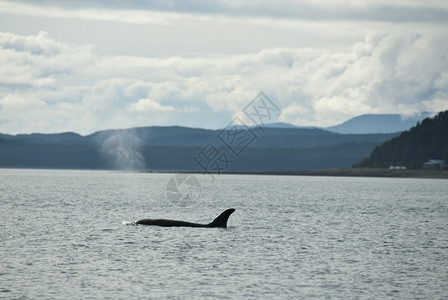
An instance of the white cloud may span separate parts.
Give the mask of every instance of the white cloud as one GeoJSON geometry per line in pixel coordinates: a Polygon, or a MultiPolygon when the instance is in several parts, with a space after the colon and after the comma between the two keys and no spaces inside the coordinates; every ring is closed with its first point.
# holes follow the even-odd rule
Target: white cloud
{"type": "Polygon", "coordinates": [[[156,58],[99,55],[89,46],[68,44],[56,41],[43,31],[34,36],[25,36],[9,33],[0,33],[0,132],[14,133],[23,132],[49,132],[72,131],[87,133],[102,129],[155,125],[182,125],[211,128],[223,127],[262,90],[284,110],[279,120],[300,125],[330,126],[362,113],[401,113],[409,115],[421,111],[448,109],[448,57],[448,33],[438,34],[370,35],[347,51],[282,48],[272,48],[253,53],[188,58],[180,57],[156,58]]]}
{"type": "Polygon", "coordinates": [[[41,87],[55,87],[57,79],[63,79],[72,73],[78,71],[83,65],[87,65],[95,58],[90,46],[84,46],[72,45],[58,42],[50,38],[46,32],[40,31],[36,36],[25,36],[8,33],[0,33],[0,45],[1,49],[0,62],[2,66],[0,69],[0,80],[2,84],[11,85],[41,87]]]}
{"type": "Polygon", "coordinates": [[[131,111],[144,112],[161,112],[172,111],[175,109],[171,106],[163,106],[157,102],[154,101],[150,99],[141,99],[136,103],[131,104],[130,109],[131,111]]]}
{"type": "Polygon", "coordinates": [[[20,95],[11,94],[5,96],[0,99],[0,107],[2,108],[2,112],[6,114],[4,115],[11,114],[15,114],[19,113],[24,110],[33,109],[38,109],[44,107],[46,104],[35,96],[31,95],[26,98],[20,96],[20,95]]]}

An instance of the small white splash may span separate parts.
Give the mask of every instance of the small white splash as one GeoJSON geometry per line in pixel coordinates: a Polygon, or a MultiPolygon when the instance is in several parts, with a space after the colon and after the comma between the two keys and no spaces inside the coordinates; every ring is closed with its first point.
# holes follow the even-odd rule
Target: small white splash
{"type": "Polygon", "coordinates": [[[122,221],[122,225],[137,225],[135,222],[131,221],[122,221]]]}

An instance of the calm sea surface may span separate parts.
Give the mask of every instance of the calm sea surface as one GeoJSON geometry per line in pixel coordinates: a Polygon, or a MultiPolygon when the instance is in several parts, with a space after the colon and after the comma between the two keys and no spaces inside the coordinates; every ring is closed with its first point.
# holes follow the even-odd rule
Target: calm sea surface
{"type": "MultiPolygon", "coordinates": [[[[4,170],[0,171],[0,298],[34,299],[39,298],[160,298],[181,299],[204,298],[247,298],[436,299],[448,299],[448,180],[279,176],[218,176],[214,182],[209,176],[196,175],[202,187],[200,196],[192,201],[170,201],[166,194],[167,185],[173,175],[94,171],[4,170]],[[207,223],[226,208],[235,208],[236,212],[230,217],[227,229],[205,228],[167,228],[133,225],[132,221],[145,218],[165,218],[207,223]]],[[[178,192],[182,195],[189,190],[184,185],[178,192]]]]}

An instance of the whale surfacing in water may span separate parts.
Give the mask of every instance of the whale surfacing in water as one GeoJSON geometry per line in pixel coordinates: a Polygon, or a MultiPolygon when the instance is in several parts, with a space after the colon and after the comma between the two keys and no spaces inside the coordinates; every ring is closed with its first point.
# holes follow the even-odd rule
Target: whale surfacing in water
{"type": "Polygon", "coordinates": [[[145,219],[137,221],[136,224],[145,225],[157,226],[168,227],[196,227],[219,228],[227,228],[227,223],[228,219],[235,209],[231,208],[223,212],[210,223],[208,224],[201,224],[182,221],[175,220],[157,219],[145,219]]]}

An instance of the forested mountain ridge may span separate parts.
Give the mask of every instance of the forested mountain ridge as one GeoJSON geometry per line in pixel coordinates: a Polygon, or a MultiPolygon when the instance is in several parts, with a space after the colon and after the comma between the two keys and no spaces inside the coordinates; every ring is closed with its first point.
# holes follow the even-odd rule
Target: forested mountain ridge
{"type": "Polygon", "coordinates": [[[430,159],[441,159],[448,162],[448,110],[439,113],[434,118],[427,118],[423,120],[409,130],[403,132],[398,136],[376,147],[369,157],[363,159],[356,164],[355,167],[373,167],[386,168],[392,165],[400,165],[405,166],[411,169],[416,169],[421,168],[424,162],[430,159]]]}
{"type": "MultiPolygon", "coordinates": [[[[50,134],[38,134],[40,133],[14,135],[0,134],[0,139],[36,144],[59,145],[82,145],[97,146],[109,141],[118,140],[124,140],[129,141],[131,139],[134,144],[138,144],[142,146],[156,146],[199,147],[214,139],[228,129],[214,130],[174,126],[164,127],[154,126],[152,127],[140,127],[136,128],[100,131],[89,135],[83,136],[76,133],[70,132],[50,134]]],[[[335,145],[343,143],[373,143],[377,144],[389,139],[398,135],[398,133],[388,134],[339,134],[316,128],[265,128],[261,129],[253,128],[249,128],[255,137],[256,137],[250,147],[265,148],[291,148],[304,147],[306,148],[335,145]]]]}
{"type": "Polygon", "coordinates": [[[235,133],[228,129],[212,130],[172,126],[170,127],[146,127],[117,130],[107,130],[84,136],[75,133],[10,135],[0,134],[0,167],[17,168],[57,168],[80,169],[139,169],[159,171],[202,171],[194,159],[207,145],[215,147],[222,153],[228,153],[229,160],[224,171],[279,172],[321,169],[339,167],[349,167],[354,163],[369,154],[376,146],[398,134],[339,134],[315,128],[253,128],[246,132],[251,140],[239,139],[240,149],[235,156],[223,142],[225,138],[233,138],[235,133]]]}

